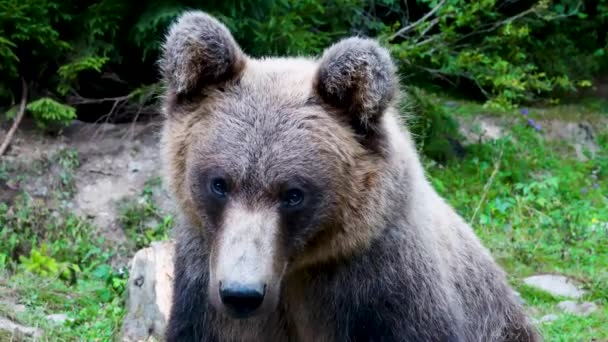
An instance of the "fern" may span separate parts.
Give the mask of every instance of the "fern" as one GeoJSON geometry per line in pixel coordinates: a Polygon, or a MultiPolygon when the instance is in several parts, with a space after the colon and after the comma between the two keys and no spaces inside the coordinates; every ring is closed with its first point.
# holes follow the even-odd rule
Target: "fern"
{"type": "Polygon", "coordinates": [[[58,74],[60,77],[60,81],[57,90],[61,95],[66,95],[71,88],[75,85],[79,73],[86,70],[93,70],[97,72],[101,72],[102,67],[109,61],[109,57],[87,56],[78,59],[62,66],[58,70],[58,74]]]}
{"type": "Polygon", "coordinates": [[[28,104],[27,109],[32,115],[37,125],[42,129],[46,129],[51,124],[58,124],[66,127],[73,120],[77,117],[75,108],[68,105],[62,104],[50,98],[42,98],[28,104]]]}

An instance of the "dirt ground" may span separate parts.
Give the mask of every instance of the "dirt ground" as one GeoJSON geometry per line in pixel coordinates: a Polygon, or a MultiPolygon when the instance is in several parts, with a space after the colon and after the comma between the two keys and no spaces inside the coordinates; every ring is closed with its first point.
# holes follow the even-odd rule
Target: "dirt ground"
{"type": "MultiPolygon", "coordinates": [[[[117,223],[118,208],[117,204],[122,200],[136,196],[141,192],[146,182],[160,176],[160,166],[158,146],[158,123],[136,124],[92,124],[76,122],[57,136],[43,135],[27,122],[17,133],[6,155],[2,157],[4,162],[9,165],[21,165],[10,172],[7,182],[0,181],[0,201],[9,201],[23,189],[36,198],[47,199],[56,186],[58,168],[50,166],[41,173],[36,170],[37,162],[47,160],[59,152],[67,148],[77,151],[80,164],[74,171],[73,180],[75,186],[73,196],[67,203],[54,203],[49,201],[47,205],[62,205],[78,214],[92,219],[100,234],[110,242],[122,243],[126,238],[117,223]],[[13,177],[17,172],[22,173],[22,177],[13,177]]],[[[170,208],[168,194],[162,189],[155,194],[156,202],[163,208],[170,208]]]]}

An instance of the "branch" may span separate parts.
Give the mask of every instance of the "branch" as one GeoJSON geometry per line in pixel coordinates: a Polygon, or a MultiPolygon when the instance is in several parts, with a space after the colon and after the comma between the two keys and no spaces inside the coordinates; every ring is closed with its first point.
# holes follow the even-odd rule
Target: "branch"
{"type": "MultiPolygon", "coordinates": [[[[492,32],[506,24],[510,23],[531,14],[536,14],[537,17],[539,17],[538,8],[533,6],[526,10],[519,13],[511,17],[498,21],[494,23],[481,26],[480,30],[472,32],[459,38],[458,41],[459,42],[473,36],[484,34],[492,32]]],[[[558,15],[551,17],[550,16],[550,20],[555,20],[570,17],[575,15],[576,11],[572,11],[572,12],[568,14],[558,15]]],[[[577,11],[582,5],[582,2],[578,2],[576,8],[577,11]]]]}
{"type": "Polygon", "coordinates": [[[429,12],[415,22],[399,30],[391,36],[390,35],[389,40],[393,40],[395,38],[403,35],[414,29],[423,22],[438,11],[445,4],[447,0],[443,0],[429,12]]]}
{"type": "Polygon", "coordinates": [[[417,38],[417,42],[425,36],[432,28],[436,26],[437,23],[439,23],[440,18],[436,18],[432,20],[427,28],[420,34],[418,40],[417,38]]]}
{"type": "Polygon", "coordinates": [[[3,142],[0,146],[0,156],[2,156],[8,147],[22,119],[23,119],[26,107],[27,97],[27,85],[24,79],[22,77],[22,94],[19,111],[17,115],[3,142]]]}
{"type": "Polygon", "coordinates": [[[502,147],[501,149],[494,166],[494,169],[490,177],[484,186],[482,196],[476,208],[470,221],[472,225],[473,224],[480,209],[488,194],[501,165],[503,151],[502,147]]]}
{"type": "Polygon", "coordinates": [[[107,102],[120,102],[129,100],[131,98],[131,94],[123,96],[104,98],[86,98],[76,93],[68,98],[68,103],[72,105],[91,104],[97,104],[107,102]]]}

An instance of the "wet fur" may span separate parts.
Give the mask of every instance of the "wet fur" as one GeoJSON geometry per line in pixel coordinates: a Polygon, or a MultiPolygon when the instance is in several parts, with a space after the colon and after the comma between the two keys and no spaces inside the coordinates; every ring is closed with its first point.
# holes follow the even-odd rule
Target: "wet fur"
{"type": "Polygon", "coordinates": [[[398,82],[389,54],[372,39],[348,38],[329,48],[319,60],[306,58],[253,60],[243,54],[223,25],[202,12],[189,12],[180,17],[168,34],[161,66],[167,87],[163,105],[167,119],[163,129],[162,152],[165,178],[180,209],[173,308],[167,332],[167,341],[536,341],[540,339],[506,283],[505,276],[465,222],[439,197],[426,179],[413,142],[393,106],[398,96],[398,82]],[[310,220],[294,223],[303,227],[291,232],[287,224],[282,229],[281,251],[289,265],[283,278],[278,307],[272,314],[245,320],[232,320],[217,312],[208,302],[209,264],[219,226],[197,193],[200,171],[215,164],[224,165],[240,176],[237,180],[252,207],[267,205],[275,183],[298,172],[312,176],[322,190],[316,207],[310,209],[310,220]],[[268,189],[269,194],[259,194],[255,189],[268,189]]]}

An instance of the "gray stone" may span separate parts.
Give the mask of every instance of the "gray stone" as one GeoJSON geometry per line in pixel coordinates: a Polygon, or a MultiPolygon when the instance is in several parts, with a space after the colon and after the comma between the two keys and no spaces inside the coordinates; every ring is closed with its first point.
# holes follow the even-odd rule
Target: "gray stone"
{"type": "Polygon", "coordinates": [[[556,314],[549,314],[544,316],[539,319],[534,321],[535,325],[536,324],[548,323],[554,321],[559,318],[558,317],[556,314]]]}
{"type": "Polygon", "coordinates": [[[0,330],[6,331],[14,336],[16,340],[22,339],[26,337],[37,339],[42,336],[42,330],[32,327],[27,327],[12,321],[6,318],[0,317],[0,330]]]}
{"type": "Polygon", "coordinates": [[[465,138],[465,143],[469,144],[478,143],[483,143],[499,139],[504,135],[504,124],[499,118],[479,116],[472,121],[464,119],[458,119],[460,131],[465,138]]]}
{"type": "Polygon", "coordinates": [[[69,319],[67,315],[68,314],[60,313],[58,314],[53,314],[47,315],[47,319],[54,322],[55,323],[59,324],[63,324],[65,322],[69,319]]]}
{"type": "Polygon", "coordinates": [[[524,283],[529,286],[542,290],[556,296],[560,296],[574,298],[579,298],[585,294],[585,291],[581,290],[575,282],[565,276],[559,275],[536,275],[524,279],[524,283]]]}
{"type": "Polygon", "coordinates": [[[123,322],[121,341],[146,341],[152,338],[157,339],[162,339],[164,334],[170,311],[172,295],[174,245],[172,241],[151,243],[152,245],[137,252],[130,264],[130,277],[127,290],[127,313],[123,322]]]}
{"type": "Polygon", "coordinates": [[[586,316],[598,310],[598,308],[596,304],[592,302],[586,302],[578,303],[574,301],[563,301],[557,304],[557,308],[567,313],[580,316],[586,316]]]}

